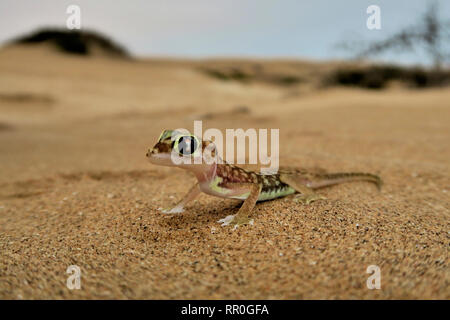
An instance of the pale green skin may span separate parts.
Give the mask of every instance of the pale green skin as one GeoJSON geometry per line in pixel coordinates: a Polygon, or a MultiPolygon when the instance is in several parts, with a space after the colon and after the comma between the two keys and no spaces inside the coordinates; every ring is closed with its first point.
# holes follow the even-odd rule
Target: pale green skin
{"type": "Polygon", "coordinates": [[[261,192],[261,193],[258,198],[258,201],[262,201],[275,199],[277,198],[284,197],[288,195],[294,194],[296,191],[295,189],[289,186],[285,188],[284,188],[279,191],[267,192],[261,192]]]}

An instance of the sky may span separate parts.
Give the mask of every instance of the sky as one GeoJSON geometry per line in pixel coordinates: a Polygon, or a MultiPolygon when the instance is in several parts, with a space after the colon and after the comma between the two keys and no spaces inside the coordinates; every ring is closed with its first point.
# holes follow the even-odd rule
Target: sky
{"type": "MultiPolygon", "coordinates": [[[[382,39],[403,28],[414,24],[424,11],[430,0],[343,0],[339,1],[327,0],[140,0],[67,0],[0,0],[0,45],[10,39],[44,26],[65,28],[68,15],[65,11],[69,5],[78,5],[81,10],[81,27],[101,32],[125,46],[133,54],[139,56],[164,56],[202,58],[211,57],[252,57],[275,58],[284,57],[323,60],[349,57],[350,53],[337,47],[338,43],[347,40],[363,40],[368,41],[382,39]],[[381,30],[369,30],[365,24],[369,15],[365,11],[369,5],[378,5],[381,10],[381,30]]],[[[382,56],[381,59],[404,64],[424,64],[428,63],[426,55],[420,52],[393,53],[382,56]]],[[[450,19],[450,0],[436,0],[440,6],[441,18],[450,19]]]]}

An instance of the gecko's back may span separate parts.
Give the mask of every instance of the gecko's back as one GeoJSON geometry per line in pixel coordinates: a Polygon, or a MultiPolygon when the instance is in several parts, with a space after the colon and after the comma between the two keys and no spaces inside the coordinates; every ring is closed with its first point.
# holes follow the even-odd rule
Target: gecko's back
{"type": "MultiPolygon", "coordinates": [[[[295,193],[295,189],[291,187],[287,184],[282,182],[279,177],[279,174],[267,175],[258,174],[254,172],[246,170],[242,168],[225,163],[225,164],[217,164],[216,174],[220,181],[217,185],[222,188],[226,188],[231,183],[253,183],[261,185],[261,191],[258,198],[259,201],[269,200],[289,195],[295,193]]],[[[248,195],[243,195],[241,196],[233,196],[232,198],[245,200],[248,195]]]]}

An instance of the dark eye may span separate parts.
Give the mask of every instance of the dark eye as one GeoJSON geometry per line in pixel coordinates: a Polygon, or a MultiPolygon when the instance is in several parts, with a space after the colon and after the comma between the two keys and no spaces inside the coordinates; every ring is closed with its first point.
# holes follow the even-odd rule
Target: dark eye
{"type": "Polygon", "coordinates": [[[179,138],[177,146],[177,150],[180,155],[190,155],[195,152],[198,146],[197,140],[194,137],[190,136],[183,136],[179,138]]]}

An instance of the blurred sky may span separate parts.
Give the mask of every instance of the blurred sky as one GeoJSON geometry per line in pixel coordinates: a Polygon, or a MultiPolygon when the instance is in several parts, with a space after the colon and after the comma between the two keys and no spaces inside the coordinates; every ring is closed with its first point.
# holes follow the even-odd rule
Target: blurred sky
{"type": "MultiPolygon", "coordinates": [[[[54,26],[65,27],[67,18],[66,9],[71,4],[80,5],[82,27],[100,31],[121,43],[133,54],[141,56],[209,57],[214,56],[289,57],[321,59],[340,58],[350,56],[348,52],[336,49],[336,44],[347,39],[363,39],[368,40],[381,39],[406,26],[413,25],[422,14],[430,0],[352,0],[338,1],[312,0],[308,1],[296,0],[112,0],[41,0],[37,1],[25,0],[0,0],[0,43],[17,36],[43,26],[54,26]],[[373,4],[380,6],[382,30],[368,30],[366,26],[367,15],[366,8],[373,4]]],[[[391,60],[402,63],[427,63],[425,55],[419,53],[394,53],[383,56],[383,60],[391,60]]],[[[450,19],[450,0],[439,0],[441,18],[450,19]]]]}

